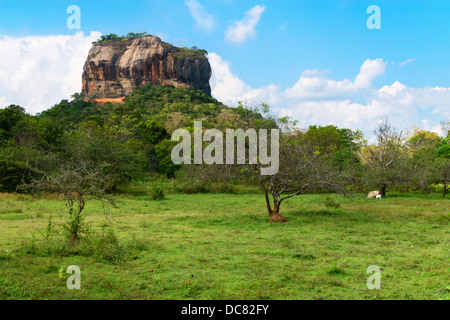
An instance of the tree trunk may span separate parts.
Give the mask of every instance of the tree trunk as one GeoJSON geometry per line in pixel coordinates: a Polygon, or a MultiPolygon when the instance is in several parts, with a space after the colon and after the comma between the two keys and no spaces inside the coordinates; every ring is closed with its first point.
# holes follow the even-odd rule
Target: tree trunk
{"type": "Polygon", "coordinates": [[[71,247],[75,245],[75,243],[79,240],[78,233],[72,233],[69,241],[69,246],[71,246],[71,247]]]}
{"type": "Polygon", "coordinates": [[[269,215],[272,215],[272,210],[270,201],[267,189],[265,188],[264,187],[265,199],[267,208],[269,215]]]}
{"type": "Polygon", "coordinates": [[[274,208],[272,211],[270,215],[269,221],[279,223],[286,223],[287,221],[288,220],[279,214],[280,204],[276,202],[275,204],[274,202],[274,208]]]}
{"type": "Polygon", "coordinates": [[[448,190],[448,186],[447,183],[444,182],[444,187],[443,198],[445,198],[448,190]]]}
{"type": "Polygon", "coordinates": [[[81,201],[81,207],[79,207],[79,211],[72,216],[71,216],[69,222],[68,220],[69,234],[70,232],[69,239],[69,246],[73,246],[77,241],[78,243],[80,233],[82,229],[83,220],[84,220],[81,214],[81,213],[84,208],[84,201],[81,201]]]}
{"type": "Polygon", "coordinates": [[[269,192],[266,187],[262,181],[260,181],[260,183],[263,189],[265,197],[267,209],[270,217],[269,221],[273,222],[282,223],[286,223],[287,221],[284,217],[279,214],[279,211],[281,203],[277,201],[277,200],[276,196],[272,197],[274,198],[274,208],[272,211],[271,204],[269,194],[269,192]]]}
{"type": "Polygon", "coordinates": [[[386,185],[382,185],[380,189],[380,195],[383,197],[387,196],[386,195],[386,191],[387,187],[386,185]]]}

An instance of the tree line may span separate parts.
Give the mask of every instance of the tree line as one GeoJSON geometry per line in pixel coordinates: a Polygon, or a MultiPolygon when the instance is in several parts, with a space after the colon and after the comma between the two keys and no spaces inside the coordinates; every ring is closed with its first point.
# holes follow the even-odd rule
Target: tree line
{"type": "Polygon", "coordinates": [[[286,199],[306,193],[329,192],[347,193],[352,192],[367,192],[378,189],[382,197],[386,196],[388,191],[421,191],[429,192],[441,186],[444,198],[447,194],[450,182],[450,146],[449,121],[443,121],[442,126],[447,135],[442,138],[435,133],[416,128],[405,134],[396,130],[386,117],[381,119],[374,133],[377,143],[370,143],[364,139],[362,132],[334,126],[311,126],[306,129],[299,129],[296,122],[288,118],[275,118],[268,115],[268,106],[264,104],[251,112],[266,114],[262,119],[250,118],[239,123],[247,128],[271,128],[276,127],[280,129],[279,153],[280,157],[280,170],[276,175],[270,176],[261,175],[262,164],[252,165],[212,165],[190,166],[191,176],[199,186],[210,181],[234,181],[246,174],[259,184],[264,195],[269,215],[273,221],[286,221],[280,214],[281,205],[286,199]]]}
{"type": "Polygon", "coordinates": [[[422,190],[428,192],[441,187],[445,198],[450,184],[450,162],[449,121],[441,123],[447,136],[441,137],[432,132],[415,129],[407,133],[399,132],[390,124],[387,118],[382,119],[374,133],[377,143],[368,143],[361,132],[334,126],[312,126],[302,130],[290,119],[271,116],[267,104],[251,109],[240,104],[237,108],[229,108],[198,90],[148,85],[138,89],[121,104],[106,103],[102,106],[85,100],[81,94],[75,94],[70,101],[65,100],[46,111],[34,116],[27,114],[21,106],[12,105],[0,110],[0,192],[54,192],[64,195],[69,213],[83,210],[85,201],[90,198],[112,204],[109,195],[134,180],[143,180],[153,175],[164,175],[173,179],[178,176],[189,176],[193,186],[201,186],[212,182],[253,184],[261,187],[271,219],[275,221],[285,221],[280,213],[281,205],[286,199],[308,192],[366,192],[378,189],[383,197],[391,190],[422,190]],[[185,128],[192,132],[193,121],[203,119],[204,128],[233,129],[280,128],[280,170],[275,176],[261,176],[262,165],[178,166],[171,161],[171,151],[175,143],[171,141],[171,133],[178,128],[185,128]]]}

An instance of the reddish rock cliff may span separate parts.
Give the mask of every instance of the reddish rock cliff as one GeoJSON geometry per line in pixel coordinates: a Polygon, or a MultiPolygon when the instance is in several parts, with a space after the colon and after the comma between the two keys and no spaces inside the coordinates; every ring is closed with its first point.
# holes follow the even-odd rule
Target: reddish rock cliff
{"type": "Polygon", "coordinates": [[[187,50],[175,47],[163,42],[156,36],[147,36],[142,38],[130,40],[109,42],[100,44],[95,44],[91,49],[85,64],[82,78],[83,90],[86,99],[114,99],[121,98],[132,93],[137,87],[149,84],[172,85],[178,87],[185,87],[203,90],[206,94],[211,95],[209,80],[211,76],[211,67],[206,57],[198,51],[187,50]]]}

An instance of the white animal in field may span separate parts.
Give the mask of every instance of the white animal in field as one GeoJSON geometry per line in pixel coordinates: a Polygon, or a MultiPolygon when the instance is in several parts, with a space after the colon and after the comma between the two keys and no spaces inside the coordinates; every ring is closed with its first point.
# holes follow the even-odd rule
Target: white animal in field
{"type": "Polygon", "coordinates": [[[373,191],[369,192],[367,199],[368,198],[372,198],[376,197],[380,195],[380,192],[378,191],[373,191]]]}
{"type": "Polygon", "coordinates": [[[377,195],[376,198],[377,199],[382,199],[382,196],[381,195],[377,195]]]}

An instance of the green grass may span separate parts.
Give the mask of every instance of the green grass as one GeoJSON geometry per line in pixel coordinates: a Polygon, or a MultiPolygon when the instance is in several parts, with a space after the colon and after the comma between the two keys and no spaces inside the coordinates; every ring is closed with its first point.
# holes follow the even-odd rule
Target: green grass
{"type": "Polygon", "coordinates": [[[259,194],[186,194],[167,193],[164,201],[153,201],[149,193],[150,187],[140,186],[120,195],[121,205],[110,214],[118,245],[103,241],[105,218],[99,204],[89,201],[85,211],[92,235],[72,250],[57,250],[58,243],[44,239],[50,215],[55,224],[61,223],[65,218],[65,204],[56,198],[34,199],[28,196],[0,194],[0,295],[1,299],[450,299],[449,270],[449,200],[442,200],[438,194],[394,194],[382,200],[371,200],[360,194],[345,198],[339,195],[304,195],[289,200],[283,204],[282,213],[290,222],[286,224],[269,224],[263,196],[259,194]],[[66,287],[65,270],[70,264],[81,267],[82,290],[69,291],[66,287]],[[368,290],[366,286],[366,270],[371,264],[381,267],[381,290],[368,290]],[[326,206],[331,201],[341,206],[326,206]]]}

